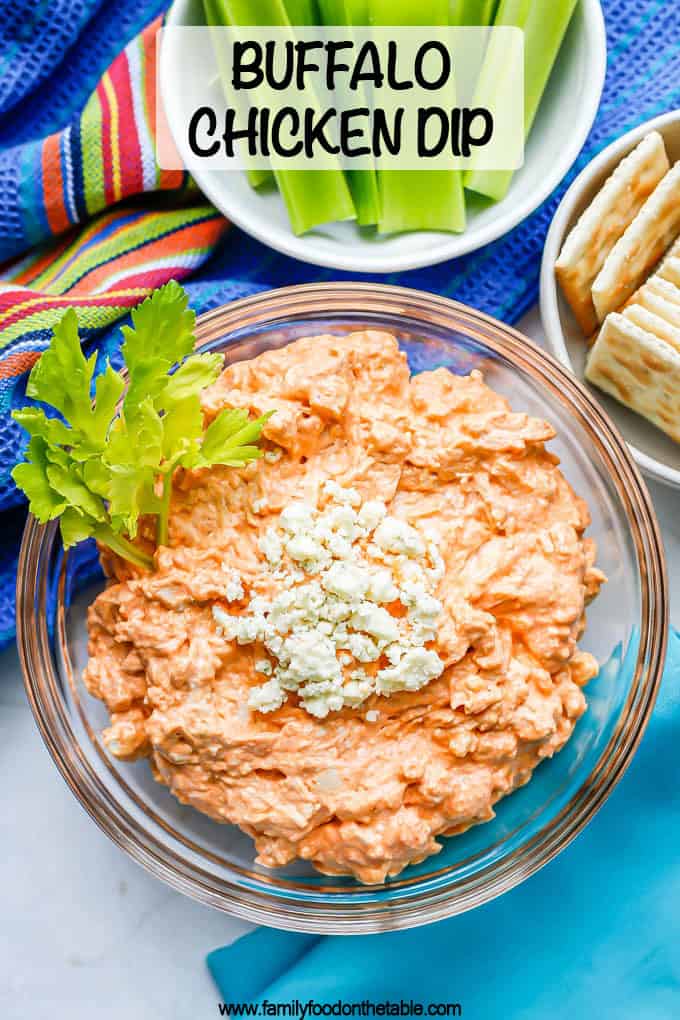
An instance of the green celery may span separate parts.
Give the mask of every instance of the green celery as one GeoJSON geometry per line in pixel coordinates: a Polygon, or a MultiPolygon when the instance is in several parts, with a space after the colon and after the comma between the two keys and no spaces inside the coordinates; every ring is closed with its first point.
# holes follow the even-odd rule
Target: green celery
{"type": "Polygon", "coordinates": [[[316,0],[284,0],[284,4],[287,15],[290,22],[293,26],[314,26],[318,24],[320,19],[319,10],[316,0]]]}
{"type": "Polygon", "coordinates": [[[369,26],[369,0],[318,0],[319,9],[323,24],[327,26],[331,25],[344,26],[350,25],[356,27],[369,26]]]}
{"type": "MultiPolygon", "coordinates": [[[[374,168],[357,170],[347,169],[346,176],[356,210],[358,224],[362,226],[375,225],[380,219],[380,203],[377,174],[374,168]]],[[[322,21],[325,26],[357,26],[366,25],[368,16],[367,0],[318,0],[322,21]]]]}
{"type": "MultiPolygon", "coordinates": [[[[274,177],[286,205],[292,229],[298,235],[324,223],[355,218],[356,212],[350,191],[340,167],[336,170],[273,170],[274,177]]],[[[220,15],[220,23],[226,25],[287,27],[291,24],[282,0],[213,0],[220,15]]],[[[300,14],[303,0],[296,0],[296,17],[300,14]]]]}
{"type": "MultiPolygon", "coordinates": [[[[367,170],[352,171],[348,172],[349,183],[357,209],[357,218],[360,225],[376,224],[380,217],[380,198],[377,171],[372,168],[367,170]]],[[[369,21],[369,13],[368,0],[345,0],[345,7],[347,23],[352,26],[367,26],[369,21]]]]}
{"type": "Polygon", "coordinates": [[[357,26],[367,26],[370,22],[369,0],[345,0],[349,18],[351,24],[357,26]]]}
{"type": "MultiPolygon", "coordinates": [[[[465,229],[465,206],[461,172],[452,170],[378,170],[381,211],[378,229],[381,234],[420,229],[459,232],[465,229]]],[[[424,0],[416,4],[408,0],[369,0],[370,22],[377,26],[413,26],[448,25],[449,0],[424,0]]]]}
{"type": "MultiPolygon", "coordinates": [[[[551,0],[550,4],[543,0],[501,0],[493,25],[509,25],[524,29],[524,101],[525,139],[529,134],[538,108],[575,7],[577,0],[551,0]]],[[[501,200],[508,191],[513,175],[512,170],[500,170],[496,171],[471,169],[465,173],[464,182],[466,188],[495,200],[501,200]]],[[[502,68],[493,67],[490,76],[490,89],[497,88],[502,74],[502,68]]],[[[480,97],[480,105],[484,105],[484,97],[480,97]]]]}
{"type": "Polygon", "coordinates": [[[345,0],[319,0],[320,19],[325,26],[345,26],[349,24],[349,19],[345,0]]]}
{"type": "Polygon", "coordinates": [[[375,225],[380,220],[380,200],[377,173],[374,169],[356,170],[349,169],[345,172],[356,210],[357,223],[361,226],[375,225]]]}
{"type": "Polygon", "coordinates": [[[35,405],[13,410],[12,417],[30,436],[25,459],[12,470],[12,478],[29,498],[29,508],[41,524],[58,519],[65,549],[91,536],[140,568],[153,569],[153,558],[135,543],[141,518],[156,515],[157,545],[168,545],[172,481],[175,468],[206,468],[216,464],[241,468],[262,455],[257,445],[270,413],[251,421],[246,410],[224,408],[205,429],[201,407],[201,392],[216,381],[223,367],[222,354],[195,352],[194,313],[188,307],[188,295],[172,280],[132,311],[132,326],[122,326],[124,341],[121,351],[128,378],[108,365],[97,377],[92,394],[96,356],[84,357],[75,309],[69,308],[53,330],[52,341],[30,372],[25,395],[58,413],[58,417],[35,405]]]}
{"type": "Polygon", "coordinates": [[[479,26],[484,27],[490,25],[493,21],[498,0],[450,0],[449,11],[449,20],[451,25],[458,26],[479,26]]]}
{"type": "MultiPolygon", "coordinates": [[[[258,188],[265,184],[273,184],[274,180],[272,172],[266,169],[253,168],[246,170],[247,178],[252,188],[258,188]]],[[[213,0],[203,0],[204,12],[207,25],[211,27],[222,27],[224,23],[221,19],[221,15],[217,3],[213,0]]],[[[215,46],[215,51],[219,63],[219,47],[215,46]]],[[[226,91],[226,76],[222,70],[222,77],[225,84],[225,93],[226,91]]],[[[230,98],[235,101],[235,95],[230,98]]]]}

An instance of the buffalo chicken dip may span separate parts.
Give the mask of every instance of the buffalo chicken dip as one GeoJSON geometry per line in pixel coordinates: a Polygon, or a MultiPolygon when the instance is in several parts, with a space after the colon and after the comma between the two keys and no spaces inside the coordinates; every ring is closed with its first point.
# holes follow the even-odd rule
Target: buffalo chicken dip
{"type": "Polygon", "coordinates": [[[376,884],[440,850],[438,839],[493,817],[495,802],[529,780],[535,766],[564,746],[586,706],[582,688],[598,671],[594,658],[578,648],[587,606],[602,582],[592,541],[583,536],[590,517],[544,444],[556,434],[550,424],[513,410],[475,371],[463,378],[442,369],[410,377],[405,355],[387,332],[309,337],[228,367],[203,396],[206,423],[226,406],[273,414],[264,426],[262,458],[241,468],[180,469],[174,476],[168,543],[157,549],[153,574],[105,552],[111,582],[89,610],[90,656],[84,682],[111,712],[105,739],[109,752],[122,759],[148,757],[155,776],[181,800],[219,821],[236,824],[254,839],[259,864],[277,868],[301,857],[322,872],[376,884]]]}

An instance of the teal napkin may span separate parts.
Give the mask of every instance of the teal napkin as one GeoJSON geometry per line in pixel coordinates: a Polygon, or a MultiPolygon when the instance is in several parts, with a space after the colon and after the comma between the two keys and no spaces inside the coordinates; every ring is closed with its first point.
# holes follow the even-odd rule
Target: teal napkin
{"type": "Polygon", "coordinates": [[[680,1015],[680,637],[672,633],[661,693],[640,749],[621,783],[587,829],[555,860],[517,888],[483,907],[434,925],[408,931],[361,937],[315,937],[262,928],[207,956],[208,965],[225,1003],[293,1002],[342,1003],[412,1000],[424,1003],[460,1003],[463,1017],[487,1020],[673,1020],[680,1015]]]}

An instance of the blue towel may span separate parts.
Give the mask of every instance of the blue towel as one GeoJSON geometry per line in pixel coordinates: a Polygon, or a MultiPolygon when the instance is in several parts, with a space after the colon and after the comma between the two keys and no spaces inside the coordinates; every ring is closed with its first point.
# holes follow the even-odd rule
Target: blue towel
{"type": "MultiPolygon", "coordinates": [[[[320,269],[281,256],[234,229],[229,232],[219,252],[188,285],[192,306],[199,312],[264,288],[329,279],[371,279],[420,288],[448,296],[513,323],[537,300],[539,266],[544,240],[558,201],[571,180],[594,154],[637,123],[680,105],[680,23],[677,0],[604,0],[609,52],[607,79],[599,113],[582,153],[560,187],[532,216],[499,241],[460,259],[429,268],[384,277],[342,273],[320,269]]],[[[51,0],[18,0],[0,5],[0,169],[4,149],[62,128],[83,105],[104,70],[124,45],[167,6],[167,0],[51,0]]],[[[0,648],[14,639],[14,597],[18,537],[25,514],[24,503],[9,476],[24,438],[8,413],[24,399],[24,382],[19,383],[6,407],[0,407],[0,562],[0,648]]],[[[0,172],[0,223],[5,234],[12,231],[12,209],[7,207],[12,190],[0,172]]],[[[116,355],[121,335],[118,327],[104,333],[94,344],[103,354],[116,355]]]]}
{"type": "Polygon", "coordinates": [[[209,955],[207,962],[224,1003],[300,1002],[337,1003],[404,1001],[461,1004],[461,1016],[482,1020],[672,1020],[680,1017],[680,816],[678,740],[680,733],[680,635],[672,636],[663,686],[646,735],[627,774],[594,820],[562,854],[519,887],[476,910],[424,928],[381,935],[318,938],[262,928],[209,955]]]}

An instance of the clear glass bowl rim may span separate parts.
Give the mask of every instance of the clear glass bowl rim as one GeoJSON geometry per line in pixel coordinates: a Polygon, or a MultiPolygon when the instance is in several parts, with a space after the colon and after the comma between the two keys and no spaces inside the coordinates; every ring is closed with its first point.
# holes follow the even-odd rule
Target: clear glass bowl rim
{"type": "Polygon", "coordinates": [[[549,355],[515,329],[469,307],[428,292],[380,284],[347,282],[299,285],[256,293],[198,316],[196,331],[198,347],[229,333],[322,315],[406,316],[412,321],[461,332],[510,360],[575,413],[609,469],[633,536],[640,571],[641,605],[639,650],[623,729],[619,727],[601,753],[596,766],[562,811],[529,841],[499,861],[446,888],[419,891],[417,885],[397,902],[355,903],[309,903],[284,899],[219,878],[186,860],[132,823],[91,774],[71,730],[53,662],[44,608],[47,586],[45,558],[49,528],[28,517],[20,553],[17,584],[17,641],[28,699],[44,742],[68,786],[100,828],[138,863],[179,891],[209,905],[252,922],[290,930],[332,934],[355,934],[406,928],[436,921],[482,904],[514,887],[547,863],[573,840],[606,800],[632,760],[651,714],[662,676],[668,629],[668,591],[663,543],[649,493],[620,433],[582,385],[549,355]]]}

